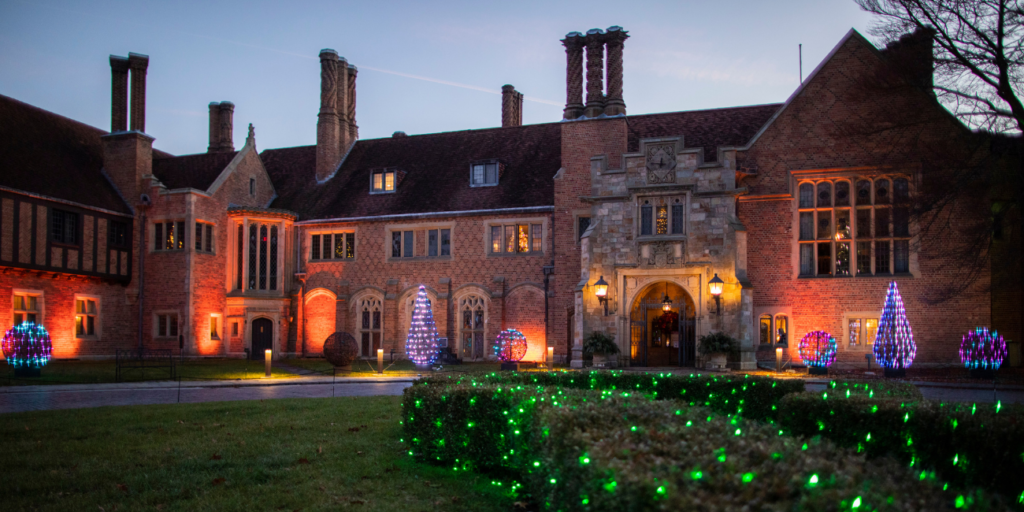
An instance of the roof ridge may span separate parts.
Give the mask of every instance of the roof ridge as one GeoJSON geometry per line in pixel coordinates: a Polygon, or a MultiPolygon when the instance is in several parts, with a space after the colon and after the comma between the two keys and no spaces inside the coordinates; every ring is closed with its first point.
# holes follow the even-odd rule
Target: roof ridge
{"type": "Polygon", "coordinates": [[[687,110],[655,113],[627,115],[627,119],[631,118],[653,116],[676,114],[708,112],[728,110],[734,110],[754,108],[772,107],[776,107],[784,105],[784,102],[777,102],[775,103],[767,103],[761,104],[726,107],[721,107],[693,110],[687,110]]]}
{"type": "Polygon", "coordinates": [[[43,113],[69,121],[82,127],[97,131],[101,135],[105,135],[111,133],[102,129],[74,119],[45,109],[28,103],[6,95],[0,94],[0,98],[12,101],[18,104],[43,113]]]}

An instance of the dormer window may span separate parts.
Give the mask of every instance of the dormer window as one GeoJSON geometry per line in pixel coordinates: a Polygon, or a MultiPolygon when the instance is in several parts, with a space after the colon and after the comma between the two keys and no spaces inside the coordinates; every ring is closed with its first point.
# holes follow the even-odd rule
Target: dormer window
{"type": "Polygon", "coordinates": [[[497,161],[487,161],[471,164],[471,186],[494,186],[498,184],[499,174],[499,165],[497,161]]]}
{"type": "Polygon", "coordinates": [[[393,169],[389,169],[385,170],[377,170],[372,172],[371,179],[371,193],[389,193],[394,192],[396,184],[396,171],[393,169]]]}

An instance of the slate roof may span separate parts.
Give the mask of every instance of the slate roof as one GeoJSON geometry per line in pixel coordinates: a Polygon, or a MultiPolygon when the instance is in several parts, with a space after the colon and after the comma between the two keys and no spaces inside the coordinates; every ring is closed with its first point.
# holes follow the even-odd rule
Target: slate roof
{"type": "Polygon", "coordinates": [[[102,173],[102,149],[100,138],[106,132],[0,94],[0,182],[1,186],[123,213],[132,213],[114,187],[102,173]]]}
{"type": "Polygon", "coordinates": [[[316,147],[309,146],[262,151],[261,157],[279,196],[270,206],[297,212],[302,220],[543,206],[552,206],[554,202],[554,176],[561,164],[561,125],[556,123],[476,130],[364,140],[357,142],[335,176],[322,185],[315,182],[316,147]],[[497,187],[469,187],[470,163],[486,159],[499,159],[505,166],[497,187]],[[394,167],[405,173],[393,194],[369,194],[370,170],[394,167]]]}
{"type": "Polygon", "coordinates": [[[632,116],[626,117],[629,128],[627,147],[629,152],[638,152],[641,138],[665,137],[683,135],[685,147],[703,147],[705,162],[717,162],[717,148],[721,146],[742,146],[749,142],[762,126],[781,108],[784,104],[767,104],[762,105],[632,116]]]}
{"type": "Polygon", "coordinates": [[[169,155],[159,159],[155,153],[152,165],[152,172],[168,189],[189,188],[200,190],[207,190],[238,153],[237,151],[229,152],[205,153],[173,157],[169,155]]]}

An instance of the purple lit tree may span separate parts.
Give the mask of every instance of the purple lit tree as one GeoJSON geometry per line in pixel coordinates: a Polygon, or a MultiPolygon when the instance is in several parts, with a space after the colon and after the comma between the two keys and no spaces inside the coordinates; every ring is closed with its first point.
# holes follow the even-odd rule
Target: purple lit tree
{"type": "Polygon", "coordinates": [[[892,281],[889,286],[878,327],[873,350],[875,359],[884,368],[887,375],[896,376],[902,376],[913,361],[916,354],[916,346],[902,299],[895,281],[892,281]]]}
{"type": "Polygon", "coordinates": [[[438,333],[424,285],[420,285],[415,303],[406,344],[407,356],[418,366],[428,366],[435,362],[438,354],[438,333]]]}

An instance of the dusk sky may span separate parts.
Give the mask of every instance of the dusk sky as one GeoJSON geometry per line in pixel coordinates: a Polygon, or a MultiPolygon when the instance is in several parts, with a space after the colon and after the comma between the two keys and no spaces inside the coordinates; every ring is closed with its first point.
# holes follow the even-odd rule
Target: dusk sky
{"type": "Polygon", "coordinates": [[[629,115],[784,102],[799,84],[797,44],[803,43],[804,76],[811,72],[851,27],[867,36],[873,19],[849,0],[675,2],[599,1],[575,2],[423,2],[259,2],[169,2],[111,1],[79,2],[3,0],[0,4],[0,93],[106,130],[110,130],[110,55],[149,54],[146,132],[155,137],[155,147],[174,154],[205,152],[208,141],[207,103],[225,100],[235,103],[234,146],[243,145],[248,122],[255,124],[258,149],[315,144],[319,99],[319,49],[332,48],[359,68],[357,118],[362,139],[386,137],[399,130],[414,134],[500,126],[500,87],[508,82],[525,95],[524,124],[560,121],[565,99],[565,53],[560,41],[567,32],[620,25],[630,33],[624,49],[624,96],[629,115]]]}

